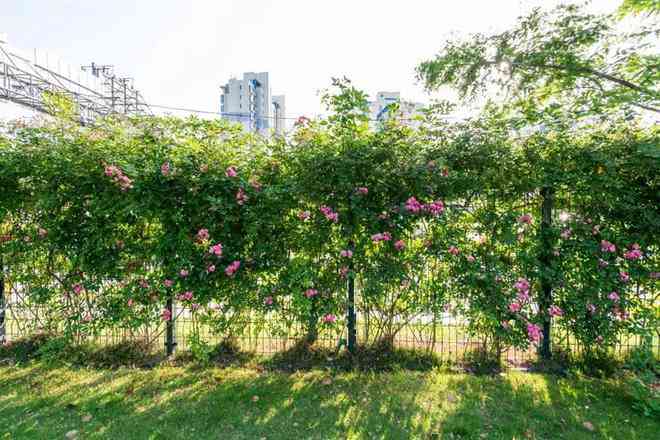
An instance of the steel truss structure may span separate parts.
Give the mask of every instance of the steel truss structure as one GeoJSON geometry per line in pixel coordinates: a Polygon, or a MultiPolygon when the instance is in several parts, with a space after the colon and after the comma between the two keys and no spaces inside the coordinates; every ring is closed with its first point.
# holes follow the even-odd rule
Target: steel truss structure
{"type": "Polygon", "coordinates": [[[28,107],[40,112],[49,113],[45,97],[49,93],[56,93],[68,98],[77,106],[81,124],[89,123],[98,117],[113,114],[137,115],[153,113],[139,91],[134,88],[130,78],[117,77],[113,72],[111,66],[100,66],[93,63],[89,66],[82,66],[83,73],[78,72],[79,80],[81,75],[86,76],[86,81],[75,80],[72,75],[64,74],[37,60],[36,51],[33,59],[14,51],[0,37],[0,98],[28,107]]]}

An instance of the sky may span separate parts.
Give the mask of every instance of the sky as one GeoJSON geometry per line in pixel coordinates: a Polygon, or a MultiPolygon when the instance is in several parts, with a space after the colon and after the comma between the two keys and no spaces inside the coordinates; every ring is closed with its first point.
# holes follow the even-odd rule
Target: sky
{"type": "MultiPolygon", "coordinates": [[[[0,33],[6,33],[11,46],[27,50],[38,48],[57,55],[76,66],[93,62],[114,65],[116,74],[134,78],[135,84],[150,104],[214,111],[219,111],[219,86],[233,76],[240,77],[244,71],[269,71],[272,94],[286,94],[286,116],[314,115],[322,112],[318,92],[330,85],[331,78],[345,76],[373,97],[378,91],[400,91],[403,99],[426,103],[440,96],[426,93],[415,77],[415,65],[439,52],[444,41],[453,36],[465,36],[475,32],[488,33],[504,29],[512,25],[518,16],[536,6],[553,7],[561,2],[554,0],[379,0],[316,0],[111,0],[1,0],[0,33]]],[[[590,9],[602,12],[612,12],[622,0],[593,0],[590,9]]]]}

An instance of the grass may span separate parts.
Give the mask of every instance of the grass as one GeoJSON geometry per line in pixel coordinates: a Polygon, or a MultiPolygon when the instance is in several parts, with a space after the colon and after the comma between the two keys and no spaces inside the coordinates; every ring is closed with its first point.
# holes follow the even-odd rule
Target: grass
{"type": "Polygon", "coordinates": [[[233,367],[227,368],[160,365],[152,369],[103,369],[80,368],[33,361],[20,364],[0,366],[0,439],[40,439],[63,438],[67,432],[77,431],[79,439],[333,439],[407,439],[412,438],[483,439],[652,439],[660,432],[660,421],[634,413],[618,381],[575,377],[565,378],[529,373],[511,373],[495,376],[476,376],[450,373],[437,370],[411,372],[405,370],[376,373],[318,370],[290,373],[233,367]]]}

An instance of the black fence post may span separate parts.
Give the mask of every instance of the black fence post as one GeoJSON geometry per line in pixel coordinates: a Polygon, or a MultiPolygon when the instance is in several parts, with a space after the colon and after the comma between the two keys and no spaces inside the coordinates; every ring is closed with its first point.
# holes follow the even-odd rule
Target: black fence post
{"type": "MultiPolygon", "coordinates": [[[[349,352],[353,354],[355,352],[357,344],[356,319],[355,308],[355,294],[354,271],[353,259],[350,259],[349,266],[349,273],[347,279],[348,301],[348,314],[347,318],[348,330],[348,339],[347,343],[349,352]]],[[[354,244],[351,240],[350,245],[350,250],[354,252],[354,244]]]]}
{"type": "Polygon", "coordinates": [[[166,321],[166,339],[165,343],[166,347],[166,352],[167,356],[173,355],[177,344],[176,340],[175,325],[175,317],[174,302],[171,296],[167,301],[166,306],[166,310],[169,311],[169,317],[170,319],[166,321]]]}
{"type": "Polygon", "coordinates": [[[541,264],[541,295],[539,301],[540,311],[543,321],[543,336],[540,348],[540,355],[542,359],[547,360],[551,358],[551,319],[548,310],[552,303],[552,287],[551,278],[549,272],[551,268],[552,242],[552,214],[554,202],[554,190],[548,186],[541,189],[542,203],[542,217],[540,229],[542,244],[540,260],[541,264]]]}

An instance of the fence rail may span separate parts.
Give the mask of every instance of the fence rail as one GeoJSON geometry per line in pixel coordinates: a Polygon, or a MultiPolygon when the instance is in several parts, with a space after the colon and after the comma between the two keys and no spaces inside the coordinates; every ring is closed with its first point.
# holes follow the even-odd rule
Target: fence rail
{"type": "MultiPolygon", "coordinates": [[[[482,338],[470,334],[466,325],[462,323],[460,317],[450,317],[435,324],[431,322],[413,322],[402,327],[393,338],[394,347],[399,348],[433,352],[443,361],[459,363],[464,362],[469,353],[485,348],[489,348],[482,338]]],[[[233,335],[232,340],[241,350],[258,355],[273,355],[291,348],[305,336],[304,328],[292,326],[282,331],[273,331],[269,321],[250,321],[244,325],[241,332],[233,335]]],[[[101,331],[96,334],[84,336],[83,341],[101,345],[109,345],[126,342],[147,340],[159,347],[167,346],[165,325],[140,328],[136,330],[122,329],[101,331]]],[[[177,350],[181,351],[190,350],[189,337],[196,331],[202,341],[212,345],[221,343],[226,338],[213,332],[211,328],[193,320],[190,316],[181,315],[174,322],[177,350]]],[[[7,340],[11,341],[34,334],[37,330],[29,318],[10,308],[5,324],[7,340]]],[[[576,354],[583,352],[585,348],[566,330],[555,326],[553,333],[552,348],[576,354]]],[[[519,366],[536,360],[538,355],[538,347],[531,345],[529,349],[508,348],[502,351],[502,359],[511,366],[519,366]]],[[[621,336],[615,345],[610,347],[610,351],[617,356],[623,357],[631,350],[642,345],[643,340],[640,335],[625,334],[621,336]]],[[[339,350],[346,338],[345,329],[343,334],[320,331],[318,335],[317,344],[325,348],[339,350]]],[[[368,329],[365,323],[359,321],[357,325],[357,345],[368,344],[368,329]]],[[[660,338],[656,337],[652,340],[651,349],[656,356],[660,356],[660,338]]]]}

